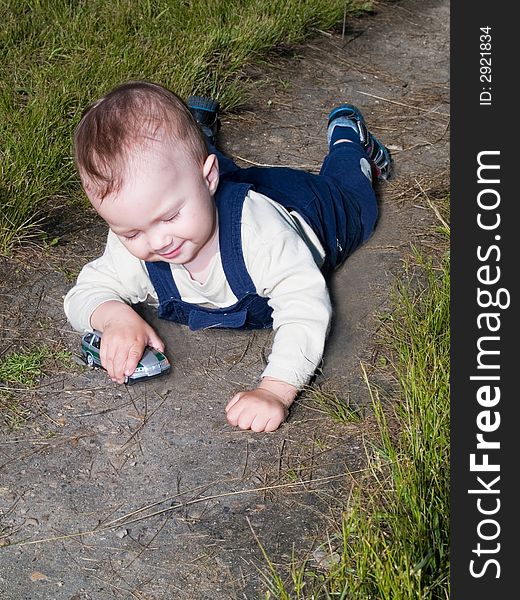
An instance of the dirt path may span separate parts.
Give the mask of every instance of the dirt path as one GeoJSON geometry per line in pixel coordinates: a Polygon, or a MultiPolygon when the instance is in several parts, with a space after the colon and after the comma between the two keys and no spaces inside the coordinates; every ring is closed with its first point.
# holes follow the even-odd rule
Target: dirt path
{"type": "MultiPolygon", "coordinates": [[[[336,425],[304,397],[295,407],[287,424],[273,434],[261,435],[229,429],[222,409],[235,390],[255,384],[272,334],[266,332],[189,331],[163,322],[158,325],[174,367],[170,377],[127,389],[107,382],[104,372],[79,369],[72,373],[55,369],[29,397],[34,414],[23,428],[0,435],[0,540],[6,545],[0,549],[0,600],[106,600],[112,598],[159,600],[255,599],[262,588],[257,566],[264,565],[256,535],[276,564],[288,564],[294,546],[299,554],[311,553],[339,506],[338,498],[348,493],[349,478],[344,473],[362,468],[370,420],[351,425],[336,425]]],[[[431,206],[447,190],[449,173],[449,0],[405,0],[380,5],[375,16],[348,22],[346,34],[323,35],[268,69],[266,87],[243,112],[224,119],[221,142],[230,155],[258,163],[291,165],[318,170],[325,150],[326,115],[332,106],[348,100],[362,109],[373,132],[392,148],[396,166],[395,179],[380,188],[381,217],[375,236],[334,276],[335,321],[319,380],[361,405],[368,398],[359,365],[363,360],[371,370],[376,361],[374,338],[378,312],[387,304],[393,280],[413,240],[435,247],[435,238],[428,233],[436,218],[431,206]]],[[[71,331],[62,314],[62,297],[71,284],[70,275],[102,249],[104,228],[94,216],[87,224],[82,216],[79,222],[71,218],[57,249],[0,263],[4,284],[0,292],[3,350],[23,339],[39,339],[50,346],[55,339],[77,353],[79,336],[71,331]]]]}

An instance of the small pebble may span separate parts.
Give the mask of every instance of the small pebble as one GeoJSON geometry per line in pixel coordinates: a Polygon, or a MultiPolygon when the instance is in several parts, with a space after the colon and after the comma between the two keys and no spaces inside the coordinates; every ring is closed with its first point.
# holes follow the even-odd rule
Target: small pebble
{"type": "Polygon", "coordinates": [[[122,529],[116,532],[116,536],[121,539],[127,536],[129,533],[128,529],[122,529]]]}

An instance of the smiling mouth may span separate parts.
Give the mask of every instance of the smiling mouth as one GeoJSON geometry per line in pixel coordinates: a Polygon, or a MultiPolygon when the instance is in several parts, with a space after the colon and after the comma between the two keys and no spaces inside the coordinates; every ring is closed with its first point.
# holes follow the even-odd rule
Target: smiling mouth
{"type": "Polygon", "coordinates": [[[171,259],[176,257],[180,252],[183,246],[184,242],[180,244],[175,248],[167,253],[160,253],[159,256],[164,259],[171,259]]]}

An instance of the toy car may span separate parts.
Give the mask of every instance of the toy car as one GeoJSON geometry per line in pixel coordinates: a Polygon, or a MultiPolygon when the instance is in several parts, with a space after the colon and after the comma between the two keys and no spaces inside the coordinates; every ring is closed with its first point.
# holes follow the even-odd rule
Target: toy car
{"type": "MultiPolygon", "coordinates": [[[[169,360],[164,354],[147,346],[133,374],[125,378],[125,383],[130,384],[158,376],[169,371],[171,367],[169,360]]],[[[101,333],[97,331],[85,333],[82,337],[81,342],[81,349],[82,355],[86,363],[91,367],[102,367],[99,353],[101,337],[101,333]]]]}

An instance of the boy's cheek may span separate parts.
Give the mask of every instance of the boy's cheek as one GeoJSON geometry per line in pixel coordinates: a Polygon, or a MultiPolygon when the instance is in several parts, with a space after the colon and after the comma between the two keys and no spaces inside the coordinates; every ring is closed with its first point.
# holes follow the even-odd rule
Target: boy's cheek
{"type": "Polygon", "coordinates": [[[119,238],[123,245],[128,251],[131,254],[135,257],[141,260],[147,260],[154,261],[159,259],[149,256],[149,252],[140,245],[133,242],[128,242],[123,239],[119,238]]]}

